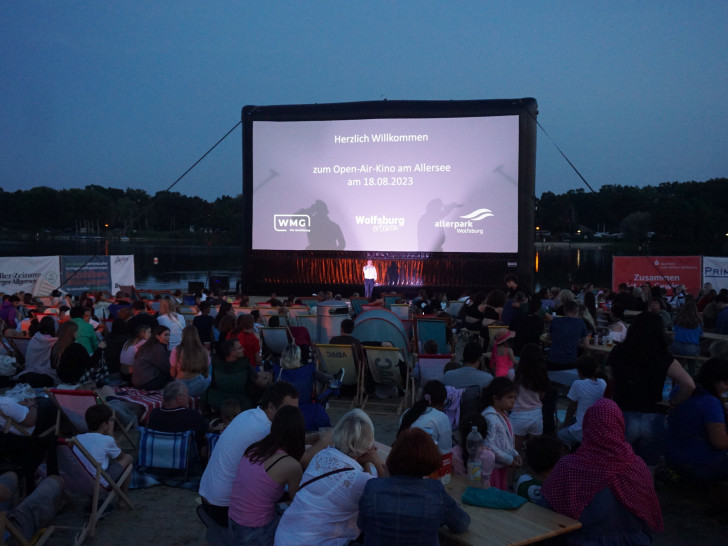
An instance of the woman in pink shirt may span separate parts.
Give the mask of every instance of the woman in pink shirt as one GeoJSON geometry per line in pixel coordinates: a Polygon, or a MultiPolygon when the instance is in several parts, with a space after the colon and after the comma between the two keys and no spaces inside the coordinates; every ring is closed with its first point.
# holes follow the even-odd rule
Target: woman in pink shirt
{"type": "Polygon", "coordinates": [[[270,434],[262,440],[251,445],[246,451],[238,467],[231,494],[229,510],[229,525],[235,537],[235,545],[273,545],[275,534],[281,515],[276,509],[276,505],[283,497],[286,485],[288,486],[288,495],[292,501],[298,489],[302,474],[300,460],[305,451],[305,423],[303,415],[298,407],[290,406],[283,406],[276,413],[271,426],[270,434]]]}

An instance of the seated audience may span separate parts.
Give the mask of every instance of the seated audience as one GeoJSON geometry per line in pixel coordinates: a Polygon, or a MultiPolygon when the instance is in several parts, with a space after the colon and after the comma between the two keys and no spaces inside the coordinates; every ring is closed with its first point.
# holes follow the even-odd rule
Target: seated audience
{"type": "Polygon", "coordinates": [[[51,365],[51,351],[57,340],[55,336],[55,322],[52,317],[47,316],[40,320],[37,330],[30,339],[26,350],[24,370],[14,378],[17,382],[29,384],[32,388],[54,387],[59,381],[55,367],[51,365]]]}
{"type": "Polygon", "coordinates": [[[209,427],[208,423],[199,411],[189,408],[189,394],[186,385],[180,381],[172,381],[163,388],[163,402],[162,407],[153,409],[149,417],[147,427],[153,430],[164,432],[183,432],[192,429],[195,433],[195,438],[199,452],[204,458],[206,445],[206,439],[205,435],[209,427]]]}
{"type": "Polygon", "coordinates": [[[422,479],[437,472],[441,463],[440,453],[430,437],[424,431],[415,428],[403,431],[394,443],[386,463],[389,476],[367,481],[362,495],[359,501],[358,526],[364,534],[364,545],[393,544],[419,546],[439,544],[438,533],[441,526],[446,525],[456,534],[466,531],[470,523],[470,517],[445,490],[439,479],[422,479]]]}
{"type": "Polygon", "coordinates": [[[168,347],[170,336],[169,328],[161,325],[154,330],[149,340],[139,347],[135,357],[132,373],[132,383],[135,388],[146,390],[156,390],[161,389],[171,380],[168,347]]]}
{"type": "Polygon", "coordinates": [[[374,445],[374,430],[371,420],[362,410],[354,409],[343,416],[334,428],[331,436],[333,444],[315,455],[306,469],[295,497],[289,508],[283,514],[276,533],[275,542],[277,546],[299,546],[303,544],[345,544],[359,536],[360,530],[357,524],[359,501],[367,482],[375,476],[370,473],[370,464],[379,477],[386,477],[388,472],[374,445]]]}
{"type": "Polygon", "coordinates": [[[131,377],[135,358],[139,348],[151,338],[151,327],[145,324],[140,324],[136,329],[133,336],[126,341],[122,347],[120,358],[120,371],[122,376],[126,381],[131,382],[131,377]]]}
{"type": "Polygon", "coordinates": [[[583,355],[577,362],[577,370],[580,377],[571,386],[567,396],[569,403],[566,413],[564,426],[558,431],[558,438],[570,448],[582,442],[582,427],[584,414],[596,401],[603,397],[606,387],[606,380],[597,377],[598,367],[596,360],[591,355],[583,355]]]}
{"type": "Polygon", "coordinates": [[[398,438],[406,430],[410,428],[419,428],[426,431],[437,444],[439,449],[444,452],[452,450],[452,431],[450,421],[443,411],[447,397],[447,390],[441,381],[429,381],[423,388],[422,398],[403,414],[397,434],[398,438]]]}
{"type": "Polygon", "coordinates": [[[197,329],[200,340],[206,347],[210,347],[213,339],[213,330],[214,318],[210,315],[211,305],[209,301],[203,301],[198,306],[200,313],[200,315],[195,316],[193,320],[193,326],[197,329]]]}
{"type": "Polygon", "coordinates": [[[492,375],[482,370],[482,356],[483,352],[482,347],[477,341],[472,341],[467,344],[463,351],[463,364],[462,368],[449,371],[445,373],[443,381],[445,385],[460,388],[476,385],[482,390],[486,388],[493,379],[492,375]]]}
{"type": "Polygon", "coordinates": [[[51,360],[56,369],[60,382],[68,384],[76,384],[89,381],[96,382],[103,378],[101,371],[97,369],[103,350],[106,346],[105,342],[100,342],[91,357],[82,345],[76,342],[76,337],[78,330],[77,322],[71,321],[60,324],[58,331],[58,339],[51,351],[51,360]]]}
{"type": "Polygon", "coordinates": [[[676,355],[681,355],[696,356],[700,354],[700,339],[702,336],[702,320],[700,317],[695,300],[692,296],[686,296],[685,302],[679,308],[673,327],[673,342],[670,348],[671,352],[676,355]]]}
{"type": "Polygon", "coordinates": [[[723,396],[728,390],[728,360],[712,358],[702,366],[697,379],[698,385],[692,396],[673,410],[668,419],[668,433],[666,450],[667,462],[680,473],[693,479],[708,481],[722,481],[728,479],[728,439],[723,396]]]}
{"type": "Polygon", "coordinates": [[[209,386],[211,380],[210,365],[211,359],[210,354],[201,343],[197,330],[194,326],[187,326],[183,329],[182,338],[180,344],[173,348],[170,355],[170,376],[179,380],[186,384],[189,391],[190,396],[201,396],[209,386]]]}
{"type": "Polygon", "coordinates": [[[556,439],[546,436],[539,436],[529,441],[525,447],[525,455],[526,463],[533,473],[524,473],[518,479],[514,487],[516,493],[534,503],[541,502],[541,487],[562,455],[562,446],[556,439]]]}
{"type": "Polygon", "coordinates": [[[583,442],[576,452],[561,459],[556,465],[541,489],[543,504],[556,511],[581,522],[582,528],[569,534],[567,539],[570,544],[651,544],[653,531],[661,532],[663,528],[661,508],[653,485],[652,475],[642,459],[636,455],[625,438],[625,422],[618,406],[610,399],[600,399],[586,412],[583,425],[583,442]]]}
{"type": "MultiPolygon", "coordinates": [[[[64,479],[57,475],[49,475],[24,499],[17,506],[13,507],[12,502],[18,492],[18,477],[12,472],[5,472],[0,477],[0,509],[8,512],[7,519],[13,525],[23,538],[29,544],[38,531],[49,526],[60,508],[64,479]]],[[[22,543],[18,541],[6,530],[6,535],[0,538],[3,544],[14,546],[22,543]]]]}
{"type": "Polygon", "coordinates": [[[301,480],[302,472],[300,461],[305,451],[305,423],[301,409],[290,406],[284,406],[274,416],[269,433],[266,437],[248,447],[239,463],[231,492],[229,512],[229,526],[235,538],[235,544],[242,546],[252,544],[263,546],[273,546],[275,534],[282,512],[276,509],[276,505],[284,496],[287,490],[288,498],[292,501],[295,497],[301,480]]]}

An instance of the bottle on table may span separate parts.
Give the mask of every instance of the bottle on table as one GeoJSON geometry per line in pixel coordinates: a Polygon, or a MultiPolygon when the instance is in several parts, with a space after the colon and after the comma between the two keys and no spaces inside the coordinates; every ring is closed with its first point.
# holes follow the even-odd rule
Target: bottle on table
{"type": "Polygon", "coordinates": [[[468,454],[467,474],[471,486],[480,486],[482,478],[482,463],[480,456],[483,445],[483,439],[476,426],[473,426],[471,431],[468,435],[466,441],[466,447],[468,454]]]}

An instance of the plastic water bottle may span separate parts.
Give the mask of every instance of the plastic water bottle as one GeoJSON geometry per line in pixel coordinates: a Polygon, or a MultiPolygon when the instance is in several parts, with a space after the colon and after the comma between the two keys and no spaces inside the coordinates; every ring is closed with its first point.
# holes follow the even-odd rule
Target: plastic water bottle
{"type": "Polygon", "coordinates": [[[482,462],[480,458],[480,454],[482,449],[483,439],[476,426],[473,426],[471,431],[468,435],[466,441],[466,447],[468,454],[467,474],[470,484],[476,486],[480,486],[482,477],[482,462]]]}

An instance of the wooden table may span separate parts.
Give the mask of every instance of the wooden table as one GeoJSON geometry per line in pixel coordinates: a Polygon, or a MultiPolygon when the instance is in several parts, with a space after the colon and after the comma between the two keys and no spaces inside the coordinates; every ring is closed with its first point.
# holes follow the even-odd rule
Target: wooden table
{"type": "MultiPolygon", "coordinates": [[[[439,534],[442,541],[447,544],[456,544],[485,546],[524,545],[529,544],[581,528],[580,522],[529,502],[514,510],[484,508],[463,504],[460,499],[468,484],[467,476],[452,475],[450,484],[444,486],[446,490],[471,517],[469,530],[461,534],[453,534],[446,527],[442,527],[439,534]]],[[[384,461],[392,448],[379,442],[374,442],[379,453],[384,461]]]]}
{"type": "Polygon", "coordinates": [[[460,500],[468,484],[467,477],[453,475],[450,484],[444,486],[446,490],[471,517],[469,530],[461,534],[453,534],[444,526],[440,531],[440,537],[447,543],[470,545],[510,545],[514,546],[529,544],[581,528],[580,522],[545,508],[529,502],[514,510],[484,508],[463,504],[460,500]]]}

